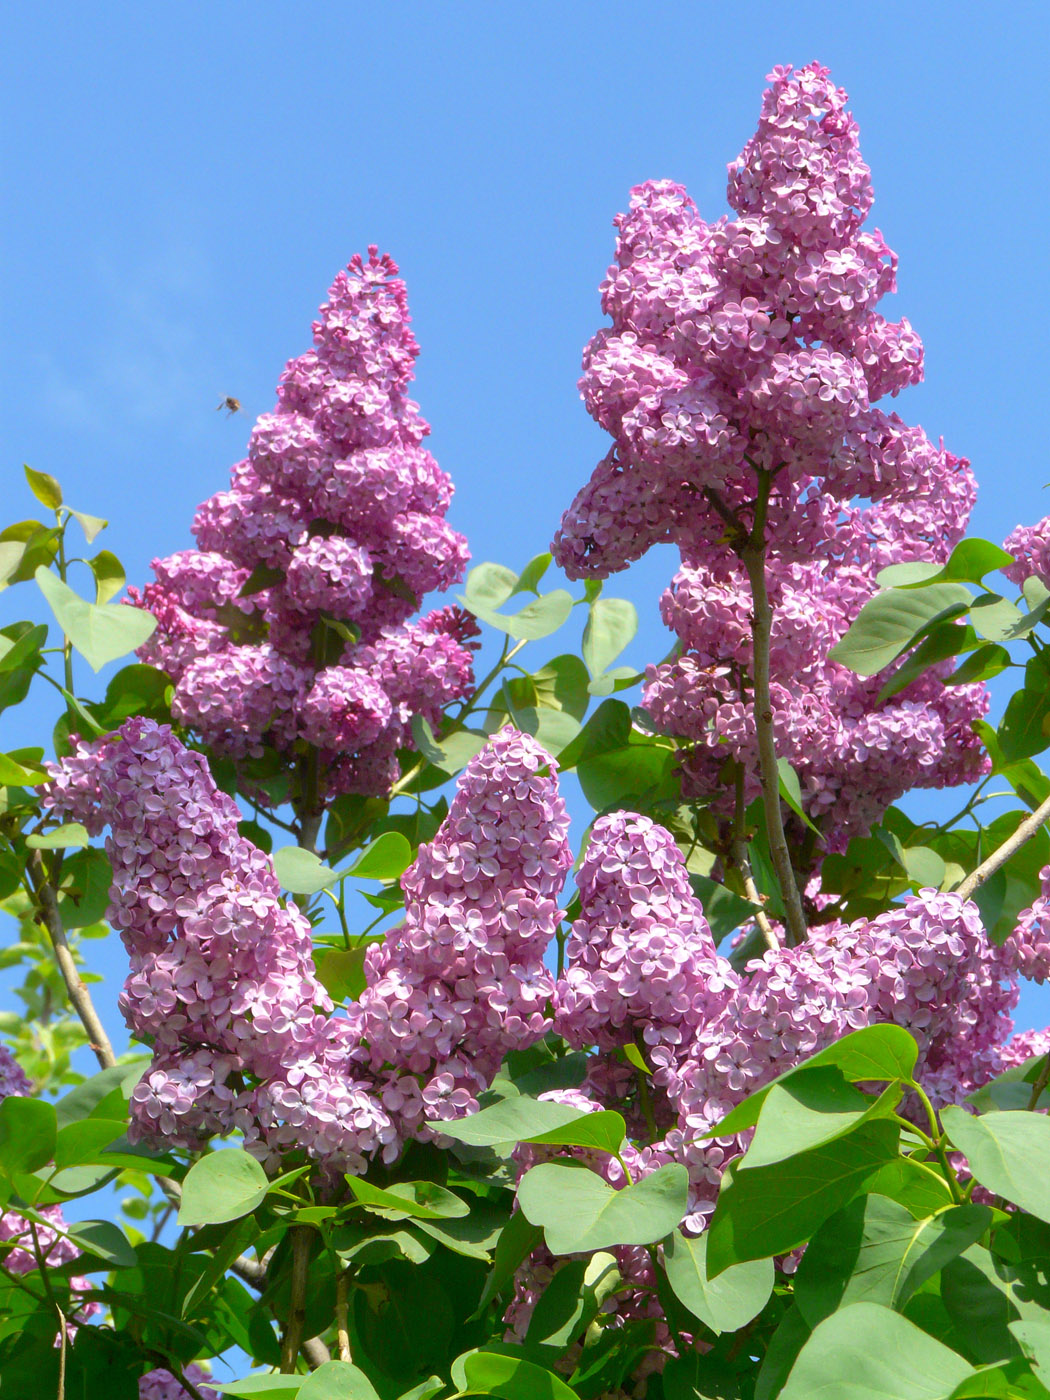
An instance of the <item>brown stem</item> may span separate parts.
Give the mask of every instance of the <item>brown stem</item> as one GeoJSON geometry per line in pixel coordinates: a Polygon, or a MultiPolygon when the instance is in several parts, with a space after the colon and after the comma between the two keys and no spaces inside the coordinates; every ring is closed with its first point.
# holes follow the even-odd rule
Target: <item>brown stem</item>
{"type": "Polygon", "coordinates": [[[27,872],[39,906],[36,917],[48,933],[71,1003],[87,1034],[90,1047],[103,1070],[115,1066],[117,1062],[112,1046],[80,975],[67,940],[54,890],[50,883],[40,852],[35,849],[28,854],[27,872]]]}
{"type": "Polygon", "coordinates": [[[341,1270],[336,1279],[336,1293],[335,1310],[337,1333],[338,1359],[345,1362],[351,1362],[351,1357],[348,1327],[348,1282],[346,1272],[341,1270]]]}
{"type": "Polygon", "coordinates": [[[1000,845],[994,852],[963,880],[955,891],[961,898],[966,899],[992,875],[1050,819],[1050,798],[1047,798],[1039,807],[1020,823],[1015,832],[1000,845]]]}
{"type": "Polygon", "coordinates": [[[768,949],[774,951],[780,947],[779,941],[764,910],[761,896],[754,881],[749,862],[748,846],[746,840],[740,839],[733,842],[733,858],[742,878],[746,898],[756,906],[753,917],[756,924],[768,949]]]}
{"type": "Polygon", "coordinates": [[[305,1341],[301,1345],[301,1351],[311,1368],[315,1370],[331,1360],[329,1350],[319,1336],[305,1341]]]}
{"type": "MultiPolygon", "coordinates": [[[[789,943],[797,945],[806,939],[806,922],[784,830],[780,800],[780,781],[773,727],[773,714],[770,687],[770,645],[772,617],[765,577],[764,540],[754,532],[739,554],[747,570],[753,599],[753,659],[754,709],[767,835],[771,857],[782,895],[789,943]]],[[[756,531],[759,524],[759,512],[756,508],[756,531]]]]}
{"type": "Polygon", "coordinates": [[[294,1374],[302,1340],[305,1321],[305,1304],[311,1237],[310,1226],[299,1225],[292,1228],[292,1258],[290,1307],[281,1347],[281,1374],[294,1374]]]}

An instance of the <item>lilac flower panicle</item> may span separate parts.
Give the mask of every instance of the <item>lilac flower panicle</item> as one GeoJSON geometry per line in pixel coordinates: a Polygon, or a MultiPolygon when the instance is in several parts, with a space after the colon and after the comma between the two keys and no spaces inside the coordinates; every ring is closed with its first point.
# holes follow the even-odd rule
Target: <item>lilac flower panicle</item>
{"type": "Polygon", "coordinates": [[[597,333],[585,351],[580,390],[589,412],[613,437],[614,445],[564,516],[552,549],[571,577],[606,577],[664,541],[678,545],[684,566],[665,602],[664,617],[683,643],[675,660],[649,669],[644,703],[665,731],[686,740],[681,757],[685,796],[709,800],[730,757],[745,765],[749,798],[757,792],[750,675],[748,580],[726,537],[726,509],[751,528],[761,468],[773,477],[765,535],[768,583],[774,609],[773,702],[778,749],[799,773],[805,802],[824,821],[830,850],[863,831],[907,788],[969,782],[987,766],[972,726],[988,708],[982,685],[943,691],[937,670],[886,703],[878,700],[883,681],[858,678],[828,657],[888,565],[922,559],[942,562],[965,529],[975,494],[970,466],[878,404],[923,377],[922,345],[907,320],[889,324],[875,308],[896,287],[896,259],[879,232],[861,227],[872,203],[871,181],[844,93],[817,64],[773,70],[756,133],[729,168],[730,218],[707,223],[682,187],[664,179],[633,189],[629,211],[616,217],[616,258],[602,285],[602,304],[612,323],[597,333]]]}
{"type": "Polygon", "coordinates": [[[415,712],[432,715],[473,688],[472,647],[450,631],[439,642],[424,622],[405,626],[426,595],[460,580],[468,558],[465,540],[444,519],[452,498],[451,481],[421,444],[430,429],[407,393],[418,348],[410,327],[405,288],[393,261],[373,248],[338,275],[314,325],[314,349],[289,361],[280,379],[276,408],[256,420],[245,459],[233,468],[229,487],[201,505],[193,522],[198,548],[153,561],[155,581],[130,596],[154,612],[159,625],[139,657],[169,672],[175,685],[173,716],[220,754],[239,760],[260,756],[266,744],[289,757],[300,739],[321,749],[324,793],[386,794],[396,774],[393,753],[412,742],[408,723],[415,712]],[[361,638],[319,661],[318,630],[326,617],[357,629],[361,638]]]}

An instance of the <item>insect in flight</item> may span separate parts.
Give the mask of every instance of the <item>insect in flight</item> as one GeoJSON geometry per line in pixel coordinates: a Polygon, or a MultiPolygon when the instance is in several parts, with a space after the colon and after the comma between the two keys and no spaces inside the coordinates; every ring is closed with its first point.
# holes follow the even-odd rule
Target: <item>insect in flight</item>
{"type": "Polygon", "coordinates": [[[227,412],[227,416],[231,416],[241,410],[241,403],[237,398],[230,396],[225,396],[217,406],[216,411],[220,411],[225,408],[227,412]]]}

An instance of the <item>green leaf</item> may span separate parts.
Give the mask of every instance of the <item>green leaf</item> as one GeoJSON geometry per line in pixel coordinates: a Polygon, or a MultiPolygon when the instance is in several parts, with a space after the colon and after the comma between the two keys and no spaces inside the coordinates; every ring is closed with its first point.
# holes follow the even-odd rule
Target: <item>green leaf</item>
{"type": "MultiPolygon", "coordinates": [[[[102,1107],[108,1107],[114,1102],[111,1096],[116,1090],[120,1090],[131,1073],[143,1071],[151,1061],[148,1056],[138,1057],[134,1064],[126,1063],[102,1070],[74,1087],[55,1105],[56,1125],[60,1129],[71,1123],[80,1121],[91,1116],[102,1107]]],[[[118,1117],[123,1124],[126,1114],[126,1100],[122,1093],[120,1109],[117,1113],[105,1116],[118,1117]]]]}
{"type": "Polygon", "coordinates": [[[365,989],[364,959],[368,949],[373,943],[382,941],[382,937],[367,939],[365,945],[349,949],[332,947],[314,951],[315,966],[318,979],[336,1002],[356,1001],[365,989]]]}
{"type": "Polygon", "coordinates": [[[586,668],[580,658],[570,654],[563,654],[556,657],[535,672],[532,677],[539,706],[565,712],[581,722],[588,707],[589,701],[588,687],[589,679],[586,668]]]}
{"type": "Polygon", "coordinates": [[[1024,687],[1011,696],[997,731],[998,741],[1003,759],[1007,762],[1028,758],[1050,746],[1050,675],[1039,661],[1033,659],[1026,667],[1026,682],[1024,687]]]}
{"type": "Polygon", "coordinates": [[[298,1400],[380,1400],[378,1393],[366,1375],[357,1367],[347,1362],[334,1360],[324,1363],[302,1382],[298,1395],[298,1400]]]}
{"type": "Polygon", "coordinates": [[[857,1198],[823,1224],[810,1242],[795,1277],[795,1301],[811,1328],[839,1308],[862,1301],[880,1304],[900,1311],[920,1286],[980,1238],[992,1221],[990,1208],[978,1205],[955,1206],[918,1220],[903,1206],[876,1193],[857,1198]]]}
{"type": "Polygon", "coordinates": [[[433,1375],[410,1390],[403,1392],[397,1400],[431,1400],[446,1388],[446,1382],[439,1377],[433,1375]]]}
{"type": "Polygon", "coordinates": [[[1044,1382],[1050,1382],[1050,1320],[1020,1319],[1008,1323],[1009,1329],[1020,1344],[1025,1354],[1034,1362],[1035,1368],[1044,1382]]]}
{"type": "Polygon", "coordinates": [[[477,617],[496,629],[504,632],[516,640],[537,640],[549,635],[560,628],[571,614],[573,603],[572,597],[566,590],[556,589],[527,604],[517,614],[503,614],[479,602],[468,594],[459,597],[458,601],[477,617]]]}
{"type": "Polygon", "coordinates": [[[24,465],[24,472],[29,486],[36,499],[49,508],[56,509],[63,504],[63,496],[61,488],[57,480],[49,474],[32,469],[28,465],[24,465]]]}
{"type": "Polygon", "coordinates": [[[18,1173],[32,1173],[49,1163],[54,1155],[57,1132],[57,1120],[55,1107],[38,1099],[9,1094],[0,1104],[0,1170],[9,1176],[18,1173]]]}
{"type": "Polygon", "coordinates": [[[977,635],[973,628],[956,622],[946,622],[935,627],[884,684],[877,696],[876,703],[881,704],[904,689],[927,671],[930,667],[962,652],[977,646],[977,635]]]}
{"type": "Polygon", "coordinates": [[[126,583],[126,575],[123,567],[119,560],[111,551],[102,550],[87,562],[96,581],[96,604],[105,604],[119,593],[126,583]]]}
{"type": "Polygon", "coordinates": [[[947,686],[954,686],[992,679],[1011,665],[1010,653],[1003,647],[997,644],[988,644],[978,648],[943,682],[947,686]]]}
{"type": "Polygon", "coordinates": [[[213,1380],[209,1382],[212,1388],[223,1394],[246,1397],[278,1395],[288,1397],[297,1396],[306,1378],[301,1375],[268,1374],[249,1377],[245,1380],[229,1383],[221,1384],[213,1380]]]}
{"type": "Polygon", "coordinates": [[[466,597],[487,609],[495,609],[512,596],[518,582],[518,575],[505,566],[493,563],[482,563],[471,569],[466,579],[465,590],[466,597]]]}
{"type": "Polygon", "coordinates": [[[756,1379],[755,1400],[774,1400],[778,1396],[802,1347],[811,1335],[811,1330],[802,1317],[796,1305],[792,1304],[787,1310],[769,1343],[756,1379]]]}
{"type": "Polygon", "coordinates": [[[121,1229],[113,1222],[102,1220],[89,1220],[70,1224],[67,1228],[70,1239],[83,1250],[100,1258],[115,1268],[134,1268],[138,1262],[135,1251],[121,1229]]]}
{"type": "MultiPolygon", "coordinates": [[[[522,1139],[522,1141],[539,1145],[555,1145],[593,1148],[615,1155],[623,1145],[626,1134],[626,1123],[619,1113],[609,1110],[600,1110],[584,1115],[571,1123],[522,1139]]],[[[515,1102],[522,1102],[520,1098],[515,1102]]]]}
{"type": "Polygon", "coordinates": [[[531,1316],[525,1340],[527,1346],[552,1349],[560,1356],[590,1324],[604,1301],[623,1282],[615,1256],[601,1250],[585,1259],[571,1261],[557,1270],[538,1300],[531,1316]]]}
{"type": "Polygon", "coordinates": [[[714,1277],[733,1264],[789,1252],[810,1239],[823,1220],[846,1204],[886,1162],[897,1156],[899,1132],[894,1123],[880,1120],[862,1124],[848,1135],[813,1150],[766,1167],[726,1173],[709,1229],[708,1268],[714,1277]]]}
{"type": "Polygon", "coordinates": [[[80,822],[67,823],[43,833],[33,833],[26,838],[26,846],[32,849],[61,849],[88,846],[90,838],[86,829],[80,822]]]}
{"type": "Polygon", "coordinates": [[[101,1118],[90,1119],[69,1123],[58,1130],[54,1154],[55,1169],[62,1169],[96,1161],[101,1150],[124,1135],[126,1124],[121,1120],[101,1118]]]}
{"type": "Polygon", "coordinates": [[[631,1065],[645,1075],[651,1077],[652,1071],[647,1064],[638,1046],[633,1042],[627,1042],[623,1048],[624,1056],[631,1065]]]}
{"type": "Polygon", "coordinates": [[[567,712],[546,708],[526,707],[517,711],[510,717],[516,728],[535,737],[553,757],[557,757],[581,732],[580,722],[567,712]]]}
{"type": "Polygon", "coordinates": [[[958,1355],[891,1310],[864,1302],[844,1308],[819,1324],[801,1350],[779,1400],[945,1400],[952,1388],[973,1375],[973,1368],[958,1355]]]}
{"type": "Polygon", "coordinates": [[[16,623],[0,631],[0,673],[14,670],[30,665],[35,668],[41,661],[39,653],[47,638],[48,629],[45,624],[16,623]]]}
{"type": "Polygon", "coordinates": [[[894,565],[882,570],[878,577],[879,587],[899,587],[920,588],[944,581],[957,581],[981,584],[986,574],[1015,563],[1013,557],[997,545],[981,538],[967,538],[956,545],[943,567],[922,563],[894,565]],[[919,578],[917,570],[929,571],[932,566],[933,572],[919,578]],[[906,571],[915,571],[915,576],[908,581],[906,571]]]}
{"type": "Polygon", "coordinates": [[[685,1307],[715,1333],[737,1331],[760,1313],[772,1293],[775,1273],[772,1259],[757,1260],[726,1269],[715,1279],[709,1278],[706,1264],[708,1239],[706,1233],[690,1239],[675,1229],[663,1247],[664,1267],[672,1290],[685,1307]]]}
{"type": "Polygon", "coordinates": [[[755,1125],[766,1097],[774,1085],[782,1085],[801,1072],[820,1065],[836,1065],[849,1082],[911,1081],[917,1061],[918,1047],[913,1037],[901,1027],[893,1024],[881,1024],[866,1027],[846,1035],[823,1051],[789,1070],[747,1098],[704,1135],[710,1137],[729,1137],[755,1125]]]}
{"type": "Polygon", "coordinates": [[[844,637],[829,653],[829,657],[862,676],[874,676],[916,641],[932,623],[951,620],[968,610],[972,602],[971,592],[961,583],[938,583],[916,590],[893,588],[878,594],[867,602],[844,637]]]}
{"type": "Polygon", "coordinates": [[[752,1142],[736,1166],[738,1172],[764,1167],[838,1139],[871,1119],[892,1117],[902,1092],[899,1081],[895,1081],[876,1101],[854,1089],[836,1065],[809,1065],[780,1083],[772,1084],[763,1104],[752,1142]]]}
{"type": "Polygon", "coordinates": [[[980,636],[993,643],[1013,640],[1024,631],[1026,615],[1010,600],[994,593],[987,593],[975,599],[970,612],[970,619],[976,631],[980,636]]]}
{"type": "Polygon", "coordinates": [[[468,1320],[472,1322],[482,1315],[494,1297],[510,1283],[521,1263],[542,1242],[541,1228],[532,1224],[520,1209],[513,1213],[501,1232],[495,1248],[493,1269],[488,1276],[476,1309],[468,1320]]]}
{"type": "Polygon", "coordinates": [[[49,776],[46,771],[20,763],[12,757],[6,754],[0,754],[0,785],[23,786],[31,786],[48,780],[49,776]]]}
{"type": "Polygon", "coordinates": [[[413,716],[411,723],[413,739],[416,747],[429,763],[449,774],[458,773],[488,742],[490,736],[482,732],[468,729],[457,730],[439,742],[425,719],[419,714],[413,716]]]}
{"type": "Polygon", "coordinates": [[[546,573],[552,561],[552,553],[546,552],[533,557],[518,576],[513,589],[513,593],[526,592],[538,593],[537,585],[546,573]]]}
{"type": "Polygon", "coordinates": [[[1050,1158],[1050,1120],[1043,1115],[1021,1111],[1003,1111],[976,1118],[958,1106],[950,1105],[941,1110],[941,1121],[952,1142],[967,1157],[973,1177],[989,1190],[1045,1221],[1050,1221],[1050,1176],[1045,1168],[1050,1158]]]}
{"type": "Polygon", "coordinates": [[[941,1172],[911,1158],[900,1156],[889,1162],[867,1181],[866,1188],[869,1192],[887,1197],[903,1206],[916,1218],[926,1217],[953,1204],[954,1200],[945,1177],[941,1172]]]}
{"type": "Polygon", "coordinates": [[[45,566],[36,568],[35,578],[61,627],[72,644],[96,672],[108,663],[137,649],[151,636],[157,626],[156,619],[143,609],[123,604],[90,604],[81,598],[45,566]]]}
{"type": "Polygon", "coordinates": [[[417,1219],[414,1226],[453,1252],[468,1258],[478,1259],[486,1263],[492,1263],[492,1251],[496,1246],[507,1218],[505,1211],[484,1200],[475,1200],[468,1214],[456,1219],[429,1220],[417,1219]]]}
{"type": "Polygon", "coordinates": [[[338,873],[325,865],[315,853],[296,846],[281,847],[273,853],[272,860],[275,873],[282,887],[290,891],[306,896],[316,893],[337,883],[341,877],[338,873]]]}
{"type": "Polygon", "coordinates": [[[575,1392],[559,1377],[545,1368],[522,1358],[480,1351],[467,1356],[463,1363],[467,1384],[475,1392],[501,1397],[505,1400],[575,1400],[575,1392]]]}
{"type": "Polygon", "coordinates": [[[491,1147],[534,1139],[539,1135],[575,1124],[590,1116],[587,1112],[559,1102],[522,1097],[505,1099],[466,1117],[450,1121],[432,1120],[428,1126],[446,1136],[474,1147],[491,1147]]]}
{"type": "Polygon", "coordinates": [[[597,678],[607,671],[611,664],[629,644],[637,633],[638,619],[634,605],[625,599],[601,597],[591,604],[582,642],[582,656],[591,676],[597,678]]]}
{"type": "Polygon", "coordinates": [[[97,536],[109,524],[108,520],[75,510],[70,509],[70,513],[79,523],[84,533],[87,543],[91,544],[97,536]]]}
{"type": "Polygon", "coordinates": [[[576,766],[581,788],[586,799],[595,810],[601,812],[655,795],[676,796],[680,785],[673,751],[661,745],[640,742],[627,744],[623,748],[579,760],[576,766]]]}
{"type": "Polygon", "coordinates": [[[716,944],[751,918],[757,906],[746,900],[704,875],[690,874],[690,884],[702,905],[714,940],[716,944]]]}
{"type": "Polygon", "coordinates": [[[802,805],[801,790],[798,776],[788,760],[780,757],[778,760],[779,788],[781,798],[809,829],[820,836],[820,832],[807,815],[802,805]]]}
{"type": "Polygon", "coordinates": [[[398,879],[413,861],[412,848],[405,836],[396,831],[388,831],[381,834],[365,848],[355,862],[339,874],[352,875],[360,879],[374,879],[384,881],[392,881],[398,879]]]}
{"type": "Polygon", "coordinates": [[[532,1223],[543,1226],[547,1247],[556,1255],[608,1248],[614,1245],[655,1243],[676,1227],[687,1209],[688,1175],[685,1167],[677,1163],[664,1166],[635,1184],[616,1190],[588,1168],[568,1163],[542,1163],[528,1170],[518,1185],[518,1205],[532,1223]]]}
{"type": "Polygon", "coordinates": [[[380,1188],[363,1178],[347,1173],[345,1178],[358,1202],[367,1207],[381,1211],[390,1219],[408,1218],[429,1219],[458,1218],[466,1216],[470,1210],[467,1203],[453,1193],[430,1181],[394,1182],[386,1188],[380,1188]]]}
{"type": "Polygon", "coordinates": [[[270,1184],[263,1169],[255,1158],[241,1149],[231,1148],[207,1154],[191,1167],[182,1184],[183,1194],[178,1216],[179,1226],[219,1223],[237,1219],[254,1211],[266,1196],[270,1184]]]}

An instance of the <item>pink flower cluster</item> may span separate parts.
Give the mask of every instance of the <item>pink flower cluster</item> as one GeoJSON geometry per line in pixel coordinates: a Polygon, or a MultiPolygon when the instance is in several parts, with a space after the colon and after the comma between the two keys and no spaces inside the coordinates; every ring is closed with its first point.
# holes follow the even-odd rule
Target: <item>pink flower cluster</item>
{"type": "Polygon", "coordinates": [[[168,672],[175,683],[173,715],[218,752],[238,759],[259,754],[266,745],[288,755],[301,738],[321,751],[324,791],[383,795],[396,775],[395,751],[411,743],[410,720],[417,713],[436,724],[442,706],[468,693],[473,683],[470,639],[477,630],[460,610],[441,609],[406,627],[425,595],[459,581],[468,557],[465,541],[444,520],[452,495],[451,481],[421,444],[430,429],[407,394],[418,346],[410,329],[405,287],[392,260],[371,247],[367,263],[358,256],[336,279],[314,327],[314,349],[290,361],[280,379],[277,407],[256,421],[246,459],[232,469],[230,487],[199,507],[193,524],[198,548],[153,561],[155,579],[138,598],[158,619],[158,629],[138,655],[168,672]]]}
{"type": "MultiPolygon", "coordinates": [[[[914,787],[942,787],[978,778],[987,759],[972,724],[987,711],[988,698],[981,685],[945,687],[941,678],[951,667],[943,663],[880,704],[878,697],[885,677],[860,677],[827,656],[874,590],[873,579],[857,566],[794,562],[770,571],[769,590],[773,616],[770,659],[777,753],[791,763],[800,778],[804,806],[832,849],[868,829],[892,802],[914,787]]],[[[730,758],[743,765],[747,801],[759,792],[757,748],[749,679],[752,670],[751,597],[746,573],[740,564],[724,560],[719,566],[683,566],[661,600],[661,615],[682,641],[682,655],[647,669],[646,705],[657,725],[687,742],[682,761],[687,790],[698,797],[723,787],[719,772],[730,758]]]]}
{"type": "Polygon", "coordinates": [[[1019,525],[1009,535],[1003,543],[1003,550],[1014,556],[1015,564],[1005,566],[1001,572],[1020,588],[1028,578],[1034,577],[1050,587],[1050,517],[1046,517],[1031,527],[1019,525]]]}
{"type": "Polygon", "coordinates": [[[723,1170],[743,1148],[738,1140],[700,1138],[736,1104],[786,1070],[851,1031],[878,1022],[904,1026],[920,1044],[919,1076],[936,1103],[954,1102],[1035,1048],[1009,1044],[1019,959],[1014,949],[989,943],[975,904],[926,889],[874,919],[816,925],[803,945],[769,951],[739,974],[715,951],[699,904],[691,894],[682,856],[669,836],[643,818],[619,814],[599,820],[578,877],[581,911],[567,948],[568,965],[555,986],[556,1026],[572,1045],[597,1048],[600,1058],[589,1074],[581,1106],[617,1105],[640,1136],[639,1093],[650,1096],[649,1118],[664,1134],[638,1166],[643,1173],[669,1160],[684,1161],[690,1169],[693,1194],[689,1224],[698,1229],[713,1208],[723,1170]],[[639,1073],[616,1052],[633,1038],[653,1071],[640,1092],[639,1073]]]}
{"type": "MultiPolygon", "coordinates": [[[[152,1370],[141,1377],[139,1381],[139,1400],[185,1400],[187,1391],[170,1371],[162,1368],[152,1370]]],[[[219,1400],[219,1393],[206,1384],[209,1376],[196,1362],[185,1366],[183,1373],[188,1381],[193,1384],[204,1400],[219,1400]]]]}
{"type": "MultiPolygon", "coordinates": [[[[505,728],[467,766],[448,814],[434,841],[421,847],[416,862],[401,880],[406,896],[406,921],[366,954],[367,987],[351,1017],[372,1072],[389,1078],[396,1071],[395,1091],[407,1073],[422,1083],[421,1108],[429,1118],[458,1117],[473,1107],[508,1052],[529,1046],[551,1029],[547,1009],[554,985],[543,959],[563,914],[556,901],[573,858],[567,838],[568,817],[557,787],[553,761],[535,739],[505,728]]],[[[396,1104],[403,1118],[411,1104],[396,1104]]]]}
{"type": "Polygon", "coordinates": [[[663,541],[677,544],[685,564],[664,601],[664,617],[682,641],[677,659],[649,670],[644,702],[664,729],[688,741],[683,757],[687,796],[707,798],[720,789],[719,771],[730,756],[745,764],[753,796],[755,742],[751,708],[748,583],[736,551],[754,524],[762,474],[772,478],[764,542],[769,584],[778,618],[773,673],[778,750],[790,758],[817,813],[837,807],[833,842],[868,826],[905,788],[969,781],[984,763],[970,728],[988,704],[979,685],[945,692],[935,676],[879,706],[879,683],[857,679],[827,657],[889,563],[944,558],[963,533],[976,493],[969,466],[875,403],[922,378],[922,345],[906,320],[890,324],[875,307],[895,287],[896,259],[879,232],[861,229],[873,197],[845,96],[819,64],[774,70],[755,135],[729,169],[729,201],[737,217],[706,223],[681,185],[655,180],[633,190],[629,213],[617,217],[616,260],[602,284],[603,307],[613,324],[597,333],[585,352],[581,392],[590,413],[614,438],[613,446],[563,518],[552,548],[569,575],[606,577],[663,541]]]}
{"type": "Polygon", "coordinates": [[[571,861],[564,805],[558,795],[553,761],[533,738],[508,729],[495,737],[467,768],[446,820],[403,879],[407,902],[405,924],[367,954],[368,989],[346,1016],[337,1015],[314,975],[309,924],[291,902],[282,902],[270,859],[237,833],[238,809],[214,784],[202,756],[186,749],[167,727],[136,717],[111,736],[84,744],[54,766],[46,801],[57,817],[82,821],[93,835],[109,826],[106,848],[114,870],[108,918],[120,931],[132,965],[119,1003],[132,1032],[153,1047],[153,1062],[132,1093],[132,1135],[193,1148],[208,1136],[237,1130],[264,1161],[300,1149],[329,1165],[360,1170],[371,1155],[396,1156],[405,1137],[424,1131],[422,1119],[456,1115],[472,1107],[508,1051],[534,1043],[552,1025],[545,1011],[554,987],[542,959],[562,915],[555,899],[571,861]]]}

